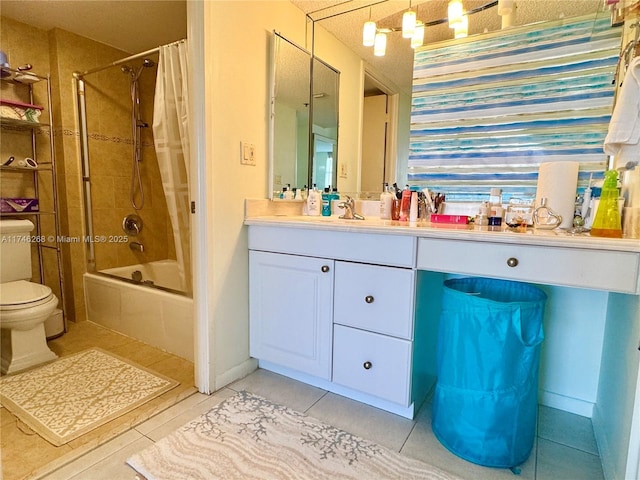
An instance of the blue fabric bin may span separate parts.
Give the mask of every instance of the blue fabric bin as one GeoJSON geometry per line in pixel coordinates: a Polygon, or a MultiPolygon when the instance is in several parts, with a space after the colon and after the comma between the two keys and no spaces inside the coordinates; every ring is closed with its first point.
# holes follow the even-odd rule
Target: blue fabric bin
{"type": "Polygon", "coordinates": [[[543,340],[543,319],[546,294],[537,287],[525,283],[484,278],[455,278],[444,282],[437,349],[437,380],[433,403],[432,429],[439,441],[454,454],[473,463],[493,467],[513,468],[527,460],[534,443],[537,409],[538,372],[540,345],[543,340]]]}

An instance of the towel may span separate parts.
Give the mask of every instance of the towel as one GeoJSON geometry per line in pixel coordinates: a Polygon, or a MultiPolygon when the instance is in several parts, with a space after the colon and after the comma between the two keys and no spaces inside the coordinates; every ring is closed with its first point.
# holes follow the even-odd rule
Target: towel
{"type": "Polygon", "coordinates": [[[604,152],[615,157],[615,168],[623,167],[629,162],[640,162],[640,57],[636,57],[630,64],[625,76],[612,116],[604,143],[604,152]]]}

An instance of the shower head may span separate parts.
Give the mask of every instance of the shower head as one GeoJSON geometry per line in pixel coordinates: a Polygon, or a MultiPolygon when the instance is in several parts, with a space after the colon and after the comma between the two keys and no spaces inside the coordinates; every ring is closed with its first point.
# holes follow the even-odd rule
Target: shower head
{"type": "Polygon", "coordinates": [[[145,58],[143,61],[143,66],[146,67],[151,67],[155,66],[155,62],[149,59],[145,58]]]}

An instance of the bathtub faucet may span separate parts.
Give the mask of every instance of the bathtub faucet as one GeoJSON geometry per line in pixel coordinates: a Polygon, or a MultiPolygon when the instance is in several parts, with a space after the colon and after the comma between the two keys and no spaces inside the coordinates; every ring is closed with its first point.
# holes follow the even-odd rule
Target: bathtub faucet
{"type": "Polygon", "coordinates": [[[144,252],[144,247],[141,243],[137,242],[130,242],[129,245],[130,249],[134,251],[143,252],[144,252]]]}

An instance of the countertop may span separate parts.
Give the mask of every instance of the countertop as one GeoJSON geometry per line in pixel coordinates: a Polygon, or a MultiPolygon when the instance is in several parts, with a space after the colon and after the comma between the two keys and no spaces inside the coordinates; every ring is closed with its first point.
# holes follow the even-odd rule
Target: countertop
{"type": "Polygon", "coordinates": [[[341,220],[337,214],[329,217],[298,215],[279,215],[258,215],[246,217],[244,223],[248,225],[280,227],[300,229],[337,231],[344,232],[414,236],[418,238],[431,238],[467,241],[531,245],[632,252],[640,253],[640,240],[593,237],[587,234],[571,234],[561,229],[547,230],[528,228],[522,233],[513,231],[507,227],[483,227],[472,225],[432,224],[428,222],[418,223],[411,225],[407,222],[402,222],[369,217],[364,220],[341,220]]]}

